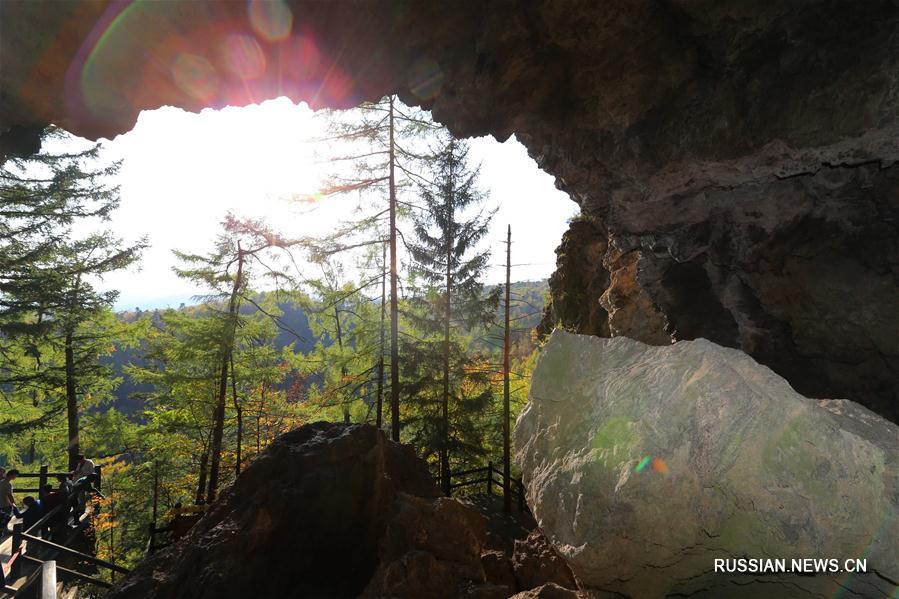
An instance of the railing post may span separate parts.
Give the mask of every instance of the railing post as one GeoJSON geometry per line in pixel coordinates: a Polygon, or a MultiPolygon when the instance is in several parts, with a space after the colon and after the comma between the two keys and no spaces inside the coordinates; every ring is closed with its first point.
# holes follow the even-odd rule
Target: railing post
{"type": "Polygon", "coordinates": [[[43,497],[43,492],[44,488],[47,483],[47,479],[48,465],[41,465],[39,473],[38,497],[42,499],[43,497]]]}
{"type": "Polygon", "coordinates": [[[102,491],[102,473],[101,466],[97,465],[95,468],[96,480],[96,485],[97,489],[102,491]]]}
{"type": "Polygon", "coordinates": [[[40,599],[57,599],[57,595],[56,590],[57,586],[56,575],[56,564],[55,560],[50,560],[42,563],[41,570],[41,592],[40,599]]]}
{"type": "Polygon", "coordinates": [[[16,556],[15,560],[13,564],[11,573],[13,579],[18,578],[21,574],[22,555],[24,552],[22,545],[23,537],[22,539],[23,524],[20,522],[13,525],[11,552],[10,556],[16,556]],[[16,555],[18,551],[19,555],[17,557],[16,555]]]}
{"type": "Polygon", "coordinates": [[[493,481],[492,479],[493,465],[493,461],[489,461],[487,469],[487,485],[486,490],[488,495],[492,495],[492,485],[493,481]]]}

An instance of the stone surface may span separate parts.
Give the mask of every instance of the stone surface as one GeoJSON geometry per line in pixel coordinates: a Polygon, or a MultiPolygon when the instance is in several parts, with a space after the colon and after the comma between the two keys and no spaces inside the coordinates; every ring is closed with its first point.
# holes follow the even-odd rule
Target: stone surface
{"type": "Polygon", "coordinates": [[[512,558],[512,565],[517,588],[521,590],[536,588],[550,583],[569,589],[578,589],[577,584],[569,567],[550,544],[544,535],[540,531],[536,530],[530,533],[526,539],[515,541],[514,552],[512,558]]]}
{"type": "Polygon", "coordinates": [[[362,597],[428,597],[452,599],[471,593],[480,596],[487,581],[481,559],[484,534],[486,530],[484,519],[477,511],[453,499],[447,498],[432,500],[404,495],[400,497],[380,542],[378,552],[380,563],[362,597]]]}
{"type": "Polygon", "coordinates": [[[557,271],[550,280],[553,303],[545,318],[544,331],[558,324],[578,332],[606,336],[623,335],[656,345],[700,337],[743,350],[776,371],[807,397],[850,397],[895,422],[899,417],[899,322],[894,315],[899,313],[899,168],[868,164],[849,167],[828,167],[814,174],[672,197],[638,209],[623,202],[609,207],[609,214],[573,223],[557,253],[557,271]]]}
{"type": "MultiPolygon", "coordinates": [[[[517,583],[510,552],[489,550],[488,520],[472,504],[440,496],[425,464],[406,446],[394,444],[376,427],[319,422],[296,429],[276,439],[212,505],[206,515],[179,541],[145,560],[110,592],[107,599],[216,599],[338,597],[433,599],[502,599],[543,582],[539,575],[523,586],[517,583]]],[[[528,568],[535,573],[558,572],[558,556],[545,551],[523,550],[529,555],[528,568]]],[[[545,548],[545,541],[534,540],[530,545],[545,548]]]]}
{"type": "MultiPolygon", "coordinates": [[[[394,444],[373,426],[314,423],[281,436],[241,474],[234,485],[222,494],[204,518],[181,541],[147,559],[107,596],[111,599],[181,599],[315,596],[356,597],[365,589],[379,565],[379,544],[396,510],[400,519],[412,508],[429,506],[439,495],[425,466],[408,448],[394,444]]],[[[467,539],[462,523],[456,522],[458,534],[467,539]]],[[[444,513],[438,502],[429,510],[444,513]]]]}
{"type": "Polygon", "coordinates": [[[622,337],[606,339],[554,331],[541,355],[533,377],[530,399],[515,429],[517,459],[523,470],[529,504],[541,528],[586,589],[648,599],[669,595],[699,597],[830,597],[844,591],[848,596],[889,597],[899,582],[899,427],[846,400],[812,400],[799,395],[779,376],[741,352],[700,339],[658,348],[622,337]],[[759,558],[823,558],[867,558],[867,575],[713,574],[714,558],[759,558]]]}
{"type": "Polygon", "coordinates": [[[625,335],[655,344],[700,337],[744,350],[810,396],[848,397],[892,419],[899,419],[899,173],[899,4],[896,0],[755,2],[750,0],[668,0],[485,2],[390,0],[359,2],[289,1],[282,11],[248,11],[244,2],[36,2],[0,1],[0,153],[34,152],[39,126],[52,122],[86,137],[110,136],[130,130],[140,110],[168,104],[196,111],[205,106],[242,105],[281,95],[323,106],[348,106],[395,90],[407,102],[423,104],[458,135],[518,136],[535,159],[581,207],[588,225],[574,223],[563,247],[548,322],[596,335],[625,335]]]}
{"type": "Polygon", "coordinates": [[[486,579],[490,582],[497,585],[502,586],[511,591],[518,588],[511,558],[505,551],[491,550],[482,553],[481,559],[486,579]]]}
{"type": "Polygon", "coordinates": [[[578,599],[586,596],[585,595],[564,587],[562,587],[553,583],[549,583],[540,587],[518,593],[512,596],[512,599],[578,599]]]}

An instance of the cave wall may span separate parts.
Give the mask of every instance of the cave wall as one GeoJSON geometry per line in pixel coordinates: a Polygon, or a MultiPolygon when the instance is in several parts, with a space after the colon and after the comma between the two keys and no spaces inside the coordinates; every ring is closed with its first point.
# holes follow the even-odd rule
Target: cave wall
{"type": "Polygon", "coordinates": [[[852,398],[895,420],[899,418],[899,44],[899,4],[896,0],[759,2],[755,0],[593,0],[313,2],[108,2],[52,3],[5,0],[0,7],[0,154],[33,153],[40,126],[52,122],[86,138],[109,137],[131,129],[139,111],[169,104],[196,111],[206,106],[242,105],[282,95],[318,106],[344,107],[391,92],[429,109],[457,135],[518,136],[538,163],[580,204],[583,214],[562,240],[546,323],[600,335],[624,335],[655,344],[700,337],[742,349],[783,376],[805,396],[852,398]]]}

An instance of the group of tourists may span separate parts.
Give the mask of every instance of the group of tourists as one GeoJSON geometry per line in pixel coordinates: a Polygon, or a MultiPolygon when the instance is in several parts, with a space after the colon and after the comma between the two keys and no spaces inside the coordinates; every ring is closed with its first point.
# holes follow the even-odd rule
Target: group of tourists
{"type": "Polygon", "coordinates": [[[94,462],[83,455],[78,455],[76,461],[76,465],[72,472],[57,475],[57,485],[46,484],[39,490],[38,497],[27,496],[22,499],[22,511],[15,500],[13,482],[21,475],[17,469],[6,470],[0,466],[0,536],[7,534],[9,522],[14,518],[21,518],[24,530],[30,529],[49,513],[59,506],[65,506],[45,522],[40,531],[32,531],[46,538],[51,536],[52,532],[68,522],[70,514],[77,516],[84,512],[88,494],[103,496],[97,487],[98,479],[94,462]]]}

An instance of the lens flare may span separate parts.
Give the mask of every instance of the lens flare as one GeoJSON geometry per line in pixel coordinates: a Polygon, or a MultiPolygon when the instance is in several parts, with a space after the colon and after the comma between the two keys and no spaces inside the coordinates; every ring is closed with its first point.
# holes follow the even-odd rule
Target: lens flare
{"type": "Polygon", "coordinates": [[[187,53],[182,53],[175,60],[171,68],[173,79],[180,89],[203,102],[207,102],[214,98],[218,90],[219,84],[218,77],[213,66],[205,57],[187,53]]]}
{"type": "Polygon", "coordinates": [[[638,473],[642,472],[649,465],[653,471],[659,474],[667,475],[669,471],[667,464],[662,458],[649,456],[645,456],[640,461],[635,468],[634,471],[638,473]]]}
{"type": "Polygon", "coordinates": [[[248,5],[249,19],[253,30],[261,37],[271,42],[277,42],[285,40],[290,36],[293,23],[293,15],[289,7],[281,0],[250,0],[248,5]]]}
{"type": "Polygon", "coordinates": [[[322,68],[323,58],[314,40],[307,36],[297,35],[292,37],[278,47],[279,58],[284,75],[299,81],[308,79],[316,75],[322,68]]]}
{"type": "MultiPolygon", "coordinates": [[[[194,109],[254,103],[264,99],[285,95],[294,101],[304,100],[314,107],[349,107],[357,103],[356,81],[342,69],[337,58],[323,51],[310,31],[301,32],[285,0],[249,0],[245,3],[225,2],[161,2],[150,0],[111,0],[74,57],[65,68],[65,96],[70,111],[89,123],[102,115],[129,114],[135,110],[170,103],[175,99],[194,109]]],[[[38,100],[44,91],[37,78],[34,89],[22,91],[38,100]]]]}
{"type": "Polygon", "coordinates": [[[652,467],[655,472],[661,474],[668,474],[668,469],[667,465],[663,459],[657,457],[652,459],[651,464],[652,467]]]}
{"type": "Polygon", "coordinates": [[[436,97],[443,85],[444,81],[444,74],[437,62],[429,58],[420,58],[414,63],[410,69],[408,79],[408,84],[411,91],[421,100],[430,100],[436,97]]]}
{"type": "MultiPolygon", "coordinates": [[[[861,559],[868,559],[876,542],[883,538],[890,538],[891,533],[890,529],[892,524],[895,520],[896,515],[892,507],[888,505],[876,529],[870,538],[869,542],[861,552],[856,555],[850,556],[861,559]]],[[[850,590],[855,586],[851,583],[857,579],[857,573],[847,573],[840,579],[832,598],[835,599],[844,599],[852,595],[857,595],[850,590]]],[[[889,599],[899,599],[899,585],[897,585],[889,596],[889,599]]]]}
{"type": "Polygon", "coordinates": [[[243,34],[232,34],[227,36],[224,45],[225,60],[230,69],[240,78],[244,80],[250,80],[257,79],[265,73],[266,65],[265,55],[256,40],[251,36],[243,34]]]}

